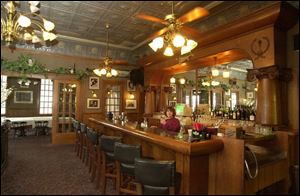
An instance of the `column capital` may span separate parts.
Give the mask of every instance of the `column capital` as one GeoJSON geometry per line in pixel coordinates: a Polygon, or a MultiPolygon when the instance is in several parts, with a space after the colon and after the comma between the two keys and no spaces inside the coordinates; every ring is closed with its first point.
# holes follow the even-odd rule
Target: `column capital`
{"type": "Polygon", "coordinates": [[[260,79],[259,80],[264,78],[273,79],[278,79],[282,81],[289,82],[292,78],[291,69],[287,68],[279,68],[279,66],[275,65],[272,66],[254,69],[247,69],[248,73],[247,74],[247,81],[252,82],[256,80],[256,79],[260,79]]]}

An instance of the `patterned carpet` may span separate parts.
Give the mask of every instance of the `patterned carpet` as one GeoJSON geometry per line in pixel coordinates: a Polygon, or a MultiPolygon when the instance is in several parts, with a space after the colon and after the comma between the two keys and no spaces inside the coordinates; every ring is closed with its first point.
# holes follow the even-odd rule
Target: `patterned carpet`
{"type": "MultiPolygon", "coordinates": [[[[1,177],[1,195],[101,195],[100,191],[96,189],[95,183],[90,182],[89,177],[88,168],[79,159],[75,154],[73,145],[51,145],[51,136],[27,136],[25,137],[11,138],[9,141],[8,164],[6,169],[1,177]]],[[[108,181],[107,192],[106,194],[115,194],[116,192],[112,188],[112,181],[108,181]]]]}

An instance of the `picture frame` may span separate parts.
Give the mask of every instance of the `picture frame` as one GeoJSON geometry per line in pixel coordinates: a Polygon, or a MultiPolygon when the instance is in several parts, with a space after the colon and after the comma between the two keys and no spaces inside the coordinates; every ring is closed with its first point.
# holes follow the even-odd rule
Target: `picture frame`
{"type": "Polygon", "coordinates": [[[176,84],[170,84],[171,89],[172,88],[171,92],[172,94],[176,94],[176,84]]]}
{"type": "Polygon", "coordinates": [[[100,107],[100,99],[88,98],[87,101],[87,108],[90,109],[99,109],[100,107]]]}
{"type": "Polygon", "coordinates": [[[134,84],[129,80],[127,80],[127,91],[130,92],[136,91],[136,86],[132,85],[134,84]]]}
{"type": "Polygon", "coordinates": [[[135,100],[130,99],[126,99],[125,105],[126,103],[125,108],[126,109],[137,109],[137,101],[135,100]]]}
{"type": "Polygon", "coordinates": [[[89,89],[99,89],[99,81],[100,83],[99,77],[89,77],[89,89]]]}
{"type": "Polygon", "coordinates": [[[247,99],[253,99],[254,97],[254,96],[253,92],[247,92],[246,97],[247,95],[247,99]]]}
{"type": "Polygon", "coordinates": [[[33,91],[14,91],[14,103],[29,104],[33,104],[33,91]]]}

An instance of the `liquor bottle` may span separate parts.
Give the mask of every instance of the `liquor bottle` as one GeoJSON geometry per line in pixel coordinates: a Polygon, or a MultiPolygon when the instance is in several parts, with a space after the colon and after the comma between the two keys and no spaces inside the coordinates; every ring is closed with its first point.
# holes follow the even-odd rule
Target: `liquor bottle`
{"type": "Polygon", "coordinates": [[[255,121],[256,116],[254,111],[253,108],[251,114],[250,112],[249,120],[251,121],[255,121]]]}
{"type": "Polygon", "coordinates": [[[237,107],[236,115],[236,119],[239,120],[241,119],[241,112],[240,107],[237,107]]]}
{"type": "Polygon", "coordinates": [[[241,105],[240,108],[241,108],[240,111],[240,120],[245,120],[245,110],[243,105],[241,105]]]}
{"type": "Polygon", "coordinates": [[[229,106],[229,119],[233,119],[233,112],[229,106]]]}
{"type": "Polygon", "coordinates": [[[237,110],[235,106],[232,117],[233,121],[234,120],[238,119],[236,118],[237,114],[237,110]]]}

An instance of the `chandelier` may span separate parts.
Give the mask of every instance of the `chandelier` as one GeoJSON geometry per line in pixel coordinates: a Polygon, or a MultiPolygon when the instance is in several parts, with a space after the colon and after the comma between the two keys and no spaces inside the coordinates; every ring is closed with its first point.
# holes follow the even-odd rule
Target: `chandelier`
{"type": "Polygon", "coordinates": [[[103,64],[102,68],[98,68],[93,70],[94,73],[99,76],[105,75],[108,79],[109,78],[113,76],[117,76],[118,74],[117,70],[114,69],[109,66],[110,62],[111,64],[112,62],[111,58],[108,57],[108,51],[109,47],[108,38],[108,30],[109,26],[107,23],[106,27],[107,31],[107,38],[106,53],[106,57],[104,59],[104,66],[103,64]]]}
{"type": "Polygon", "coordinates": [[[174,4],[172,1],[172,14],[170,14],[165,17],[165,21],[169,24],[165,29],[166,32],[163,35],[156,38],[151,42],[148,44],[155,52],[159,50],[160,49],[164,51],[163,54],[166,56],[172,56],[174,55],[174,51],[176,51],[180,50],[181,55],[183,55],[190,52],[197,46],[197,42],[191,39],[188,39],[187,37],[180,33],[180,29],[182,28],[182,23],[177,20],[174,13],[174,4]]]}
{"type": "Polygon", "coordinates": [[[1,2],[1,40],[4,40],[9,47],[14,47],[17,42],[24,39],[26,43],[30,42],[33,44],[41,43],[41,39],[36,34],[42,35],[44,41],[51,41],[55,40],[57,36],[53,31],[55,26],[53,22],[47,20],[40,15],[38,13],[40,9],[39,7],[40,1],[28,1],[30,12],[26,13],[22,13],[16,8],[20,6],[20,1],[8,1],[4,6],[1,2]],[[3,16],[2,17],[2,13],[6,13],[6,15],[3,16]]]}

